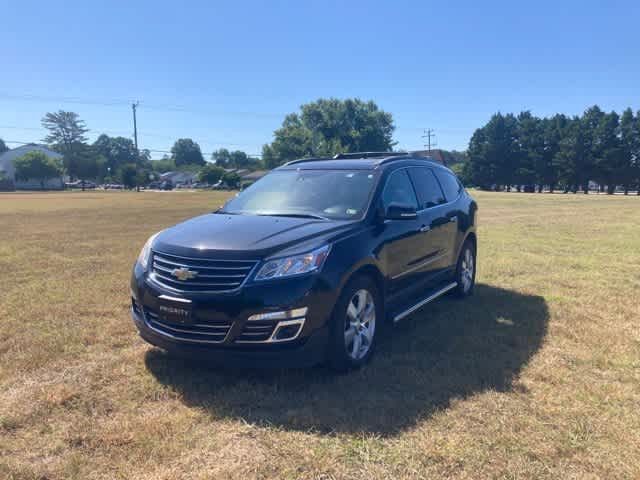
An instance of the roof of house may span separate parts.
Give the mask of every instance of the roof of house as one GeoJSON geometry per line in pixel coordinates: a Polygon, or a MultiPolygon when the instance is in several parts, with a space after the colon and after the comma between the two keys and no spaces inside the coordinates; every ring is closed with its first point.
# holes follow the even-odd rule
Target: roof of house
{"type": "Polygon", "coordinates": [[[258,170],[245,174],[241,176],[242,180],[257,180],[261,178],[269,172],[268,170],[258,170]]]}
{"type": "Polygon", "coordinates": [[[433,150],[412,151],[411,153],[416,156],[422,157],[429,158],[434,161],[442,164],[446,166],[446,160],[444,156],[442,151],[438,149],[431,149],[433,150]]]}
{"type": "Polygon", "coordinates": [[[192,182],[198,177],[198,174],[193,172],[170,171],[166,172],[160,174],[160,178],[163,180],[171,180],[173,183],[192,182]]]}
{"type": "Polygon", "coordinates": [[[40,151],[53,158],[62,158],[62,155],[42,145],[32,144],[27,144],[10,150],[1,154],[0,155],[0,171],[4,172],[8,176],[12,178],[15,174],[15,170],[13,164],[15,159],[33,151],[40,151]]]}

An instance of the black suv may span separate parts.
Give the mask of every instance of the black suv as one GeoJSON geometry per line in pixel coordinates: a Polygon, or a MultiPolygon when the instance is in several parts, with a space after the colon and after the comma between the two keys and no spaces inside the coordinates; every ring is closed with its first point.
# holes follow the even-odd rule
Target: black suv
{"type": "Polygon", "coordinates": [[[450,169],[437,163],[408,154],[364,153],[339,155],[332,159],[303,159],[287,163],[268,174],[214,212],[191,219],[153,235],[144,246],[135,265],[131,281],[133,319],[143,339],[166,350],[190,356],[200,356],[229,365],[304,367],[325,361],[339,371],[363,365],[372,354],[383,321],[396,322],[448,291],[463,297],[473,293],[477,247],[476,228],[476,204],[450,169]]]}

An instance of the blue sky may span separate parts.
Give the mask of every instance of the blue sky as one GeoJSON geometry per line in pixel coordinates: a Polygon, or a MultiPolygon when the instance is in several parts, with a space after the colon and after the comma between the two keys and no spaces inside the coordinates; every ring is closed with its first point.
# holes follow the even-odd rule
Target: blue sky
{"type": "Polygon", "coordinates": [[[607,110],[640,109],[640,1],[433,2],[429,1],[215,1],[41,2],[5,0],[0,7],[0,139],[36,142],[44,137],[39,121],[45,112],[64,108],[78,112],[91,130],[92,139],[101,132],[132,136],[130,101],[139,100],[139,147],[167,151],[177,137],[192,137],[206,153],[222,146],[258,154],[287,113],[320,97],[372,99],[395,117],[397,148],[421,149],[423,128],[435,128],[439,148],[466,149],[470,135],[496,111],[515,112],[528,108],[540,116],[561,112],[576,115],[595,102],[607,110]]]}

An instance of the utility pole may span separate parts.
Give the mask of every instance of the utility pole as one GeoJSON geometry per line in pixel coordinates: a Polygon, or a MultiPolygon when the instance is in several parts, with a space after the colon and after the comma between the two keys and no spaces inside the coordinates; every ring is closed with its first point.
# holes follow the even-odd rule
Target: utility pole
{"type": "Polygon", "coordinates": [[[136,191],[140,192],[140,187],[138,183],[138,178],[139,174],[138,169],[138,164],[140,159],[139,156],[138,144],[137,131],[137,125],[136,110],[139,103],[138,101],[132,103],[133,120],[134,132],[134,144],[136,152],[136,191]]]}
{"type": "Polygon", "coordinates": [[[138,146],[137,131],[137,127],[136,110],[139,103],[137,100],[136,102],[132,103],[133,118],[134,134],[134,143],[136,151],[137,153],[138,151],[138,146]]]}
{"type": "Polygon", "coordinates": [[[437,143],[435,143],[435,134],[434,130],[429,128],[430,129],[424,129],[424,133],[422,136],[423,139],[426,139],[426,144],[424,144],[425,149],[427,149],[428,153],[431,153],[432,145],[433,147],[437,146],[437,143]],[[432,144],[432,138],[434,138],[434,142],[432,144]]]}

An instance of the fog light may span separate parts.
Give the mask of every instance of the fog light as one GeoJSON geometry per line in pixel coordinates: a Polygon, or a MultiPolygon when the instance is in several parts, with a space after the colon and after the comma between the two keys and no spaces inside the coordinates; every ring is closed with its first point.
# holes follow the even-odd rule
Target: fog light
{"type": "Polygon", "coordinates": [[[276,330],[272,336],[272,341],[280,341],[289,340],[293,339],[297,337],[302,327],[302,322],[288,323],[290,322],[280,322],[276,328],[276,330]]]}

